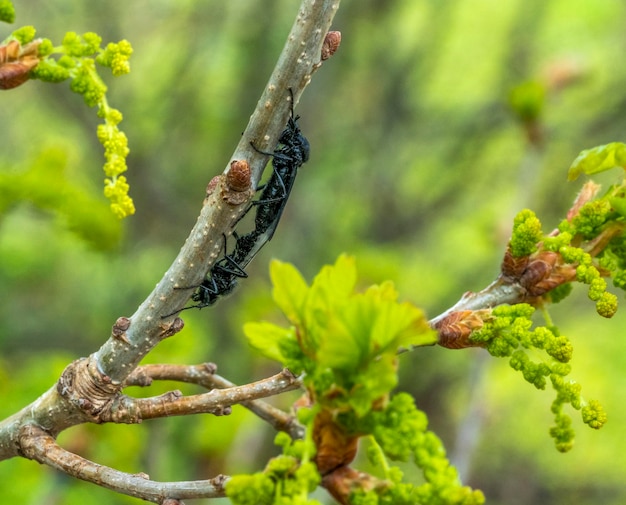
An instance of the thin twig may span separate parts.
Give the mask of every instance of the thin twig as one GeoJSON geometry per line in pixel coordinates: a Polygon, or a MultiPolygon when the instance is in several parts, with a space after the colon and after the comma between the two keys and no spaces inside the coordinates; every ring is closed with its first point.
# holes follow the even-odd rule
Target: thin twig
{"type": "MultiPolygon", "coordinates": [[[[126,382],[125,386],[135,385],[140,386],[149,386],[153,380],[167,380],[195,384],[210,389],[215,388],[219,389],[234,388],[235,384],[216,374],[216,366],[211,363],[187,366],[183,365],[155,364],[139,366],[126,382]]],[[[247,399],[239,403],[270,424],[275,430],[288,432],[293,439],[304,437],[304,427],[297,421],[295,417],[261,400],[247,399]]]]}
{"type": "MultiPolygon", "coordinates": [[[[121,394],[104,414],[99,418],[99,422],[134,423],[143,420],[173,416],[203,413],[211,413],[217,415],[230,415],[230,407],[233,405],[283,393],[300,388],[300,382],[289,370],[285,369],[271,377],[241,386],[233,386],[222,389],[213,389],[208,393],[186,396],[177,391],[170,392],[157,397],[147,398],[132,398],[121,394]]],[[[161,370],[167,368],[161,365],[161,370]]]]}
{"type": "Polygon", "coordinates": [[[429,321],[430,326],[435,328],[439,322],[452,313],[465,310],[470,310],[474,311],[489,308],[504,304],[514,304],[519,303],[525,299],[525,293],[523,288],[517,284],[506,283],[499,278],[482,290],[478,292],[466,292],[456,304],[429,321]]]}
{"type": "Polygon", "coordinates": [[[27,425],[21,428],[20,438],[23,456],[54,468],[76,478],[90,482],[117,492],[156,503],[161,503],[167,499],[188,499],[225,497],[226,476],[220,475],[212,479],[206,480],[171,482],[159,482],[150,480],[148,474],[131,474],[123,472],[101,465],[72,453],[60,447],[52,437],[39,427],[31,425],[27,425]]]}

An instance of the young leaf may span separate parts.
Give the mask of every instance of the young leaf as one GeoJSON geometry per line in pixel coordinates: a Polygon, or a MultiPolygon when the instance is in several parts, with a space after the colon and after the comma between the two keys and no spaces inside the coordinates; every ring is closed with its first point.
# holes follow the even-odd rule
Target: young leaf
{"type": "Polygon", "coordinates": [[[348,371],[355,370],[359,365],[362,360],[363,354],[363,350],[358,333],[346,325],[344,321],[332,314],[329,314],[328,323],[320,334],[317,356],[317,362],[319,367],[326,367],[337,370],[344,370],[348,371]]]}
{"type": "Polygon", "coordinates": [[[244,332],[251,346],[268,358],[284,363],[287,361],[287,357],[283,355],[281,348],[281,343],[285,343],[286,340],[293,339],[293,330],[290,328],[283,328],[267,322],[260,322],[256,323],[252,322],[244,325],[244,332]]]}
{"type": "Polygon", "coordinates": [[[371,339],[372,351],[382,352],[386,350],[396,351],[400,347],[416,346],[434,344],[437,340],[437,334],[430,328],[422,311],[410,303],[397,303],[398,294],[391,282],[386,282],[378,286],[371,286],[366,293],[366,297],[375,295],[378,299],[376,317],[371,326],[372,337],[371,339]]]}
{"type": "Polygon", "coordinates": [[[583,173],[589,175],[609,170],[617,166],[626,167],[626,144],[619,142],[614,142],[608,144],[595,147],[581,152],[571,165],[568,174],[568,180],[572,181],[578,178],[579,175],[583,173]]]}
{"type": "Polygon", "coordinates": [[[342,302],[351,295],[356,284],[357,273],[355,261],[354,257],[348,256],[344,254],[339,257],[333,266],[328,265],[323,267],[319,274],[315,278],[312,285],[312,290],[319,290],[325,295],[330,305],[334,306],[336,302],[342,302]]]}
{"type": "Polygon", "coordinates": [[[276,303],[290,322],[296,325],[301,325],[303,319],[302,308],[309,290],[309,288],[299,271],[291,264],[273,260],[270,266],[270,275],[273,286],[273,297],[276,303]]]}

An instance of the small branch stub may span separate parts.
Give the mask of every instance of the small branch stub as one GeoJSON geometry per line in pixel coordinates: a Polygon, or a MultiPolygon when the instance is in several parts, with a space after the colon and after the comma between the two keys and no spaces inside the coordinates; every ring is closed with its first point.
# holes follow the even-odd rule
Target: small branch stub
{"type": "Polygon", "coordinates": [[[181,331],[184,327],[184,321],[180,317],[176,317],[170,324],[164,327],[160,336],[161,340],[162,339],[168,338],[176,334],[181,331]]]}
{"type": "Polygon", "coordinates": [[[129,328],[131,323],[130,319],[126,317],[119,317],[116,321],[112,328],[111,337],[117,339],[127,344],[131,344],[130,343],[126,336],[126,332],[129,328]]]}

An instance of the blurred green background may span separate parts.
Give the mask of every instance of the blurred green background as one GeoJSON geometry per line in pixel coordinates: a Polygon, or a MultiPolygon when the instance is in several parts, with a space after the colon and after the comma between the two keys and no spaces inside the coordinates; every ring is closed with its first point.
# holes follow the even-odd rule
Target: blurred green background
{"type": "MultiPolygon", "coordinates": [[[[185,312],[185,330],[156,349],[148,361],[186,363],[217,362],[221,374],[236,382],[253,381],[276,371],[277,365],[252,356],[240,330],[244,321],[280,318],[270,299],[268,264],[272,257],[295,263],[308,279],[343,251],[356,255],[363,286],[391,278],[404,297],[423,307],[432,318],[455,302],[465,290],[479,290],[496,277],[514,214],[526,206],[536,211],[548,231],[563,217],[582,182],[566,183],[567,167],[582,149],[624,138],[626,119],[626,4],[617,0],[438,0],[344,0],[333,25],[344,36],[339,51],[317,72],[296,110],[312,147],[310,161],[302,169],[276,236],[249,268],[250,278],[229,298],[206,310],[185,312]]],[[[110,105],[122,110],[131,150],[128,177],[138,212],[115,229],[110,222],[89,234],[73,229],[66,216],[25,201],[1,208],[0,236],[0,416],[7,417],[50,387],[68,362],[97,350],[117,317],[131,315],[174,258],[198,214],[208,180],[224,169],[282,48],[300,2],[292,0],[133,1],[18,1],[16,26],[35,25],[39,35],[59,43],[65,31],[96,31],[108,42],[128,38],[134,47],[131,75],[108,80],[110,105]]],[[[582,382],[584,397],[601,399],[610,417],[606,428],[594,433],[574,417],[578,440],[571,454],[558,454],[549,437],[551,393],[536,391],[506,365],[477,350],[461,352],[430,348],[401,357],[403,387],[413,393],[470,485],[484,490],[490,504],[626,504],[626,448],[625,309],[610,321],[601,320],[580,288],[573,295],[551,311],[555,321],[575,345],[572,377],[582,382]]],[[[140,426],[79,426],[61,435],[60,443],[82,455],[129,472],[145,471],[155,480],[186,480],[259,470],[273,449],[271,430],[238,407],[229,418],[202,416],[146,422],[140,426]]],[[[38,169],[70,182],[100,205],[106,205],[102,192],[102,149],[96,138],[97,115],[64,85],[33,82],[1,95],[2,172],[12,174],[38,169]]],[[[140,503],[16,458],[0,464],[0,500],[21,504],[140,503]]],[[[180,385],[166,384],[137,394],[160,392],[180,385]]],[[[607,185],[620,176],[616,171],[599,178],[607,185]]],[[[294,396],[274,400],[287,408],[294,396]]]]}

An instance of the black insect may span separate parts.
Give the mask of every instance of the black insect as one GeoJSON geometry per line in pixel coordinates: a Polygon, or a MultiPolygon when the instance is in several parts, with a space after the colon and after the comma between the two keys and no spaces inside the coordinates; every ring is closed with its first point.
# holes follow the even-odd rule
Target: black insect
{"type": "Polygon", "coordinates": [[[248,276],[244,269],[249,264],[260,248],[256,249],[256,241],[253,237],[243,236],[237,236],[235,233],[236,243],[233,251],[231,255],[227,254],[226,237],[224,237],[225,243],[225,250],[224,257],[217,261],[211,269],[207,277],[192,296],[192,300],[199,303],[187,308],[203,308],[211,305],[215,303],[219,297],[227,295],[235,288],[238,278],[247,278],[248,276]]]}
{"type": "MultiPolygon", "coordinates": [[[[250,251],[255,245],[254,241],[249,238],[236,236],[236,244],[233,253],[229,255],[227,252],[227,239],[224,234],[224,256],[214,264],[203,282],[198,286],[196,291],[191,298],[196,304],[161,317],[166,318],[184,310],[195,308],[203,308],[214,304],[219,298],[228,294],[235,288],[238,278],[246,278],[247,274],[244,269],[258,251],[250,255],[250,251]]],[[[190,289],[188,288],[175,288],[178,289],[190,289]]]]}
{"type": "Polygon", "coordinates": [[[255,230],[248,235],[255,234],[257,238],[263,236],[263,243],[271,239],[281,217],[294,183],[299,168],[309,159],[310,151],[310,144],[301,132],[297,122],[299,116],[294,117],[293,104],[293,94],[290,89],[291,97],[291,114],[286,127],[281,134],[277,148],[271,153],[261,151],[251,142],[252,147],[258,152],[273,156],[272,164],[273,172],[263,189],[259,199],[252,204],[257,207],[255,218],[255,230]]]}
{"type": "Polygon", "coordinates": [[[236,287],[237,279],[248,277],[245,269],[266,242],[272,238],[282,214],[296,177],[298,169],[309,159],[310,149],[309,142],[302,134],[297,124],[298,116],[294,116],[293,105],[293,94],[291,90],[291,114],[287,124],[280,137],[277,148],[271,153],[261,151],[251,144],[254,149],[261,153],[273,156],[272,164],[273,171],[260,196],[251,206],[256,206],[255,229],[241,237],[235,233],[236,243],[233,252],[229,255],[227,251],[227,239],[224,235],[224,256],[214,264],[206,278],[191,297],[196,304],[162,317],[168,317],[181,311],[193,308],[203,308],[214,304],[219,298],[228,294],[236,287]]]}
{"type": "Polygon", "coordinates": [[[229,294],[236,287],[236,278],[244,278],[248,275],[239,264],[229,255],[226,255],[212,267],[208,275],[191,298],[198,304],[185,308],[203,308],[212,305],[217,301],[219,297],[229,294]]]}

